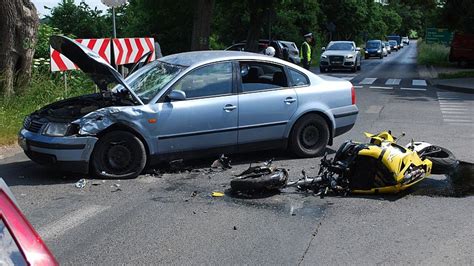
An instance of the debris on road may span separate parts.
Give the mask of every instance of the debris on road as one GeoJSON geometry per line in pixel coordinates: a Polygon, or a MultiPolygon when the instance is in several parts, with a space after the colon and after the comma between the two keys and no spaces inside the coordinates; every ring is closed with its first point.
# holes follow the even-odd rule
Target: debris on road
{"type": "Polygon", "coordinates": [[[195,197],[198,193],[198,191],[193,191],[190,196],[193,197],[195,197]]]}
{"type": "Polygon", "coordinates": [[[233,230],[237,230],[237,227],[235,226],[233,226],[233,230]]]}
{"type": "Polygon", "coordinates": [[[75,183],[75,187],[78,188],[82,189],[83,188],[84,188],[87,182],[87,180],[83,178],[84,179],[81,179],[75,183]]]}
{"type": "Polygon", "coordinates": [[[212,169],[220,169],[225,170],[230,169],[232,168],[231,164],[231,160],[223,154],[222,154],[219,159],[217,159],[212,163],[211,168],[212,169]]]}
{"type": "Polygon", "coordinates": [[[117,184],[111,185],[111,188],[115,188],[117,189],[110,191],[113,192],[118,192],[123,190],[120,188],[120,184],[116,183],[117,184]]]}
{"type": "Polygon", "coordinates": [[[222,192],[215,191],[213,192],[212,192],[211,196],[214,197],[223,197],[225,194],[222,192]]]}

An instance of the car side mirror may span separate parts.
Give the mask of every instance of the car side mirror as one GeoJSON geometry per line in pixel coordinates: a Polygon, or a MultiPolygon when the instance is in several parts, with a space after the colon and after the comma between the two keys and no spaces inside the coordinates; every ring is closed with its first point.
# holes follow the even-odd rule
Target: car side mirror
{"type": "Polygon", "coordinates": [[[356,47],[356,51],[360,51],[362,49],[360,47],[356,47]]]}
{"type": "Polygon", "coordinates": [[[181,101],[186,100],[186,93],[184,91],[178,90],[173,90],[168,94],[167,99],[171,101],[181,101]]]}
{"type": "Polygon", "coordinates": [[[322,51],[326,51],[324,50],[327,48],[323,47],[321,49],[322,51]]]}

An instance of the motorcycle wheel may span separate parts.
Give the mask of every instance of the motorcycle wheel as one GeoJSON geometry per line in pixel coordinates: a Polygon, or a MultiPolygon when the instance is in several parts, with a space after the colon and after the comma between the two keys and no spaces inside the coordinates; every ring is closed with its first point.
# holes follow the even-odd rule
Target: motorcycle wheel
{"type": "Polygon", "coordinates": [[[445,148],[435,145],[433,145],[420,150],[419,154],[428,153],[429,151],[429,155],[423,156],[423,159],[429,159],[432,163],[432,169],[431,174],[448,174],[458,165],[458,161],[455,157],[452,152],[445,148]]]}
{"type": "Polygon", "coordinates": [[[273,172],[265,175],[253,177],[241,178],[233,179],[230,184],[233,191],[255,191],[274,190],[283,188],[287,184],[288,178],[288,172],[284,169],[277,169],[273,172]]]}

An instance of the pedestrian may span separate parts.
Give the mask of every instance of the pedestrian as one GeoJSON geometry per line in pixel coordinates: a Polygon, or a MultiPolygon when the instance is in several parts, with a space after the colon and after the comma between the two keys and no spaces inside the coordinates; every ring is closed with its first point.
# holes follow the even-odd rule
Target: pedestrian
{"type": "Polygon", "coordinates": [[[313,41],[313,35],[312,33],[308,33],[304,35],[305,40],[302,44],[300,48],[300,56],[302,65],[305,69],[309,70],[311,65],[312,52],[311,48],[311,44],[313,41]]]}

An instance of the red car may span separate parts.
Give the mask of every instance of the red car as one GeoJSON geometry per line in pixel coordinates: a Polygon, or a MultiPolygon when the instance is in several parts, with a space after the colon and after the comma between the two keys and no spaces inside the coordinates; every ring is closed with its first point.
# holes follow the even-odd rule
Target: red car
{"type": "Polygon", "coordinates": [[[464,66],[470,63],[474,62],[474,34],[469,34],[455,33],[452,41],[450,50],[449,59],[450,62],[458,62],[459,65],[464,66]]]}
{"type": "Polygon", "coordinates": [[[15,203],[15,199],[10,191],[4,181],[0,177],[0,265],[59,265],[56,260],[39,235],[25,217],[15,203]]]}

